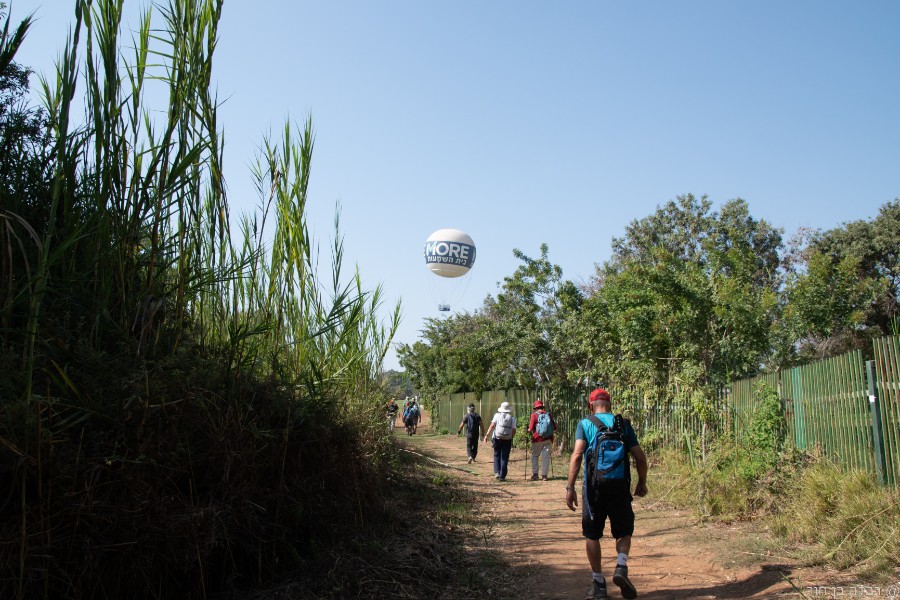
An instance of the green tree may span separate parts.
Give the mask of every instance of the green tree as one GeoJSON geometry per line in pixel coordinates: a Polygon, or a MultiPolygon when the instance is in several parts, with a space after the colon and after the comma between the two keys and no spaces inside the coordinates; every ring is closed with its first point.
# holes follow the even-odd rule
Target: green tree
{"type": "Polygon", "coordinates": [[[443,319],[427,319],[421,333],[423,340],[410,345],[402,343],[398,349],[399,360],[417,389],[424,394],[471,392],[479,393],[487,388],[492,361],[487,349],[476,343],[485,324],[479,316],[465,313],[443,319]]]}
{"type": "Polygon", "coordinates": [[[491,336],[498,355],[504,362],[502,378],[510,385],[527,388],[543,385],[564,385],[573,383],[582,377],[588,361],[585,353],[566,337],[578,329],[583,298],[581,292],[572,282],[563,280],[561,268],[549,260],[549,246],[545,243],[540,246],[540,258],[532,258],[516,248],[512,253],[522,262],[512,275],[505,278],[496,299],[488,298],[485,303],[484,314],[489,319],[491,336]]]}
{"type": "Polygon", "coordinates": [[[613,240],[613,257],[598,270],[594,284],[595,292],[586,302],[587,333],[592,337],[591,350],[599,378],[626,385],[637,386],[662,394],[669,390],[693,400],[701,412],[713,396],[712,389],[732,378],[756,373],[770,350],[768,334],[778,309],[777,296],[781,232],[764,221],[753,219],[745,201],[738,199],[725,203],[719,212],[713,212],[709,200],[688,195],[666,203],[650,216],[630,223],[623,238],[613,240]]]}
{"type": "Polygon", "coordinates": [[[871,337],[865,326],[867,310],[874,292],[873,281],[860,276],[860,261],[852,256],[846,256],[835,264],[829,256],[814,250],[808,258],[805,271],[791,276],[786,291],[785,322],[790,326],[791,338],[797,348],[800,361],[828,357],[860,346],[871,337]]]}
{"type": "Polygon", "coordinates": [[[810,246],[811,250],[826,255],[836,269],[846,258],[855,259],[858,278],[868,280],[872,294],[864,311],[864,324],[878,329],[878,334],[883,335],[897,334],[900,317],[900,198],[881,206],[877,216],[869,220],[858,220],[814,236],[810,246]]]}

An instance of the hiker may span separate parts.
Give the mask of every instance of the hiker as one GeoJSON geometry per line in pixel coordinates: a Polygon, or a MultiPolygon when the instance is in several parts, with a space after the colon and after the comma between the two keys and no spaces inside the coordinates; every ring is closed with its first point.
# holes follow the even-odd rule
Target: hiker
{"type": "Polygon", "coordinates": [[[413,418],[413,434],[417,433],[417,427],[421,419],[421,409],[419,404],[417,400],[419,396],[413,397],[410,407],[410,413],[413,418]]]}
{"type": "Polygon", "coordinates": [[[493,432],[492,441],[494,452],[494,468],[495,478],[501,481],[505,481],[508,471],[509,458],[516,429],[516,422],[509,407],[509,403],[504,401],[500,405],[489,426],[484,436],[484,442],[493,432]]]}
{"type": "Polygon", "coordinates": [[[612,581],[620,588],[623,597],[630,600],[637,597],[637,591],[628,577],[627,559],[634,529],[629,458],[629,454],[634,458],[638,477],[633,496],[641,497],[647,495],[647,459],[638,442],[636,434],[630,423],[619,414],[612,415],[610,395],[605,389],[597,388],[589,395],[589,407],[592,414],[578,423],[574,448],[571,458],[566,489],[566,504],[573,512],[578,504],[575,483],[583,458],[585,462],[582,491],[582,531],[585,538],[587,558],[592,570],[592,587],[588,591],[586,599],[600,600],[608,598],[606,582],[602,572],[600,539],[603,535],[605,522],[609,517],[611,534],[616,540],[617,562],[612,581]],[[602,442],[603,452],[598,454],[596,450],[602,442]]]}
{"type": "Polygon", "coordinates": [[[418,406],[413,400],[404,411],[404,415],[403,419],[406,427],[407,433],[410,436],[416,433],[418,423],[420,416],[420,411],[418,406]]]}
{"type": "Polygon", "coordinates": [[[399,406],[395,402],[394,398],[390,398],[387,408],[387,416],[389,423],[389,430],[391,433],[395,429],[396,417],[399,410],[399,406]]]}
{"type": "Polygon", "coordinates": [[[477,456],[479,440],[483,426],[483,422],[481,417],[475,410],[475,405],[471,402],[467,408],[467,412],[464,416],[458,428],[458,435],[460,435],[463,427],[466,426],[466,446],[469,465],[475,461],[477,456]]]}
{"type": "Polygon", "coordinates": [[[527,430],[531,435],[531,453],[532,473],[531,480],[538,481],[539,465],[542,459],[541,479],[547,482],[550,463],[553,438],[556,426],[551,414],[545,409],[541,399],[536,399],[533,405],[534,411],[531,416],[527,430]]]}

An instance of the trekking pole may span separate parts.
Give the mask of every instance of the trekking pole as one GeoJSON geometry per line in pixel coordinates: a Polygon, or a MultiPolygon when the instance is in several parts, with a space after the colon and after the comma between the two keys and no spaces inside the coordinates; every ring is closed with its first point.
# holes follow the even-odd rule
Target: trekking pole
{"type": "Polygon", "coordinates": [[[525,481],[528,481],[528,459],[527,461],[528,449],[529,445],[527,441],[524,445],[525,457],[524,455],[525,471],[525,481]]]}
{"type": "Polygon", "coordinates": [[[554,478],[553,477],[553,462],[552,458],[553,450],[553,443],[554,442],[550,441],[549,446],[549,451],[548,455],[549,467],[550,479],[554,478]]]}

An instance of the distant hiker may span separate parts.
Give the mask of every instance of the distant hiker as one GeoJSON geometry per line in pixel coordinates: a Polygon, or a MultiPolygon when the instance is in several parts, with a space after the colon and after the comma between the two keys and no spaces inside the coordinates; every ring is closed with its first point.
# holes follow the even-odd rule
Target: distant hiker
{"type": "Polygon", "coordinates": [[[406,426],[407,434],[411,436],[416,433],[417,427],[420,417],[420,410],[418,405],[414,400],[409,402],[404,410],[403,417],[404,425],[406,426]]]}
{"type": "Polygon", "coordinates": [[[418,395],[412,401],[410,407],[410,414],[414,417],[413,426],[413,434],[417,433],[417,427],[422,417],[421,408],[418,402],[418,395]]]}
{"type": "Polygon", "coordinates": [[[531,453],[532,473],[531,480],[538,480],[539,464],[542,459],[541,479],[547,482],[551,455],[552,445],[556,424],[551,415],[544,407],[542,400],[536,399],[533,405],[534,411],[531,416],[527,431],[532,434],[531,445],[531,453]]]}
{"type": "Polygon", "coordinates": [[[493,431],[492,441],[494,452],[494,468],[495,478],[501,481],[505,481],[508,471],[509,456],[511,451],[513,438],[516,430],[516,420],[510,413],[509,402],[502,402],[484,436],[485,443],[493,431]]]}
{"type": "Polygon", "coordinates": [[[470,403],[467,408],[467,412],[464,416],[458,428],[458,436],[464,427],[466,428],[466,445],[468,460],[470,464],[475,462],[477,456],[479,440],[483,429],[483,422],[481,417],[475,410],[475,405],[470,403]]]}
{"type": "Polygon", "coordinates": [[[605,579],[602,573],[600,539],[603,535],[605,522],[609,518],[612,536],[616,539],[618,558],[612,581],[620,588],[623,597],[630,600],[637,597],[637,591],[628,577],[627,559],[634,530],[629,455],[634,457],[638,477],[633,496],[645,496],[647,492],[647,460],[630,422],[619,414],[612,415],[610,396],[606,390],[598,388],[590,393],[589,406],[592,414],[579,422],[576,431],[576,439],[570,463],[566,491],[566,504],[574,512],[578,502],[574,485],[584,456],[585,462],[582,491],[582,531],[585,538],[587,557],[592,570],[593,582],[585,598],[596,600],[609,599],[605,579]]]}
{"type": "Polygon", "coordinates": [[[387,408],[387,416],[389,423],[389,431],[392,433],[395,427],[396,419],[399,409],[399,407],[392,397],[389,401],[387,408]]]}

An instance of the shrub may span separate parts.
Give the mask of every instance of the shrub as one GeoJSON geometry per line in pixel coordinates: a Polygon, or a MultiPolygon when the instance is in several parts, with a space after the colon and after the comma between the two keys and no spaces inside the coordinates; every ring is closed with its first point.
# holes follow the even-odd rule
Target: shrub
{"type": "Polygon", "coordinates": [[[752,417],[747,430],[747,437],[753,468],[757,475],[771,468],[777,463],[786,443],[786,437],[785,416],[783,404],[776,391],[764,383],[760,383],[757,389],[758,406],[752,417]]]}

